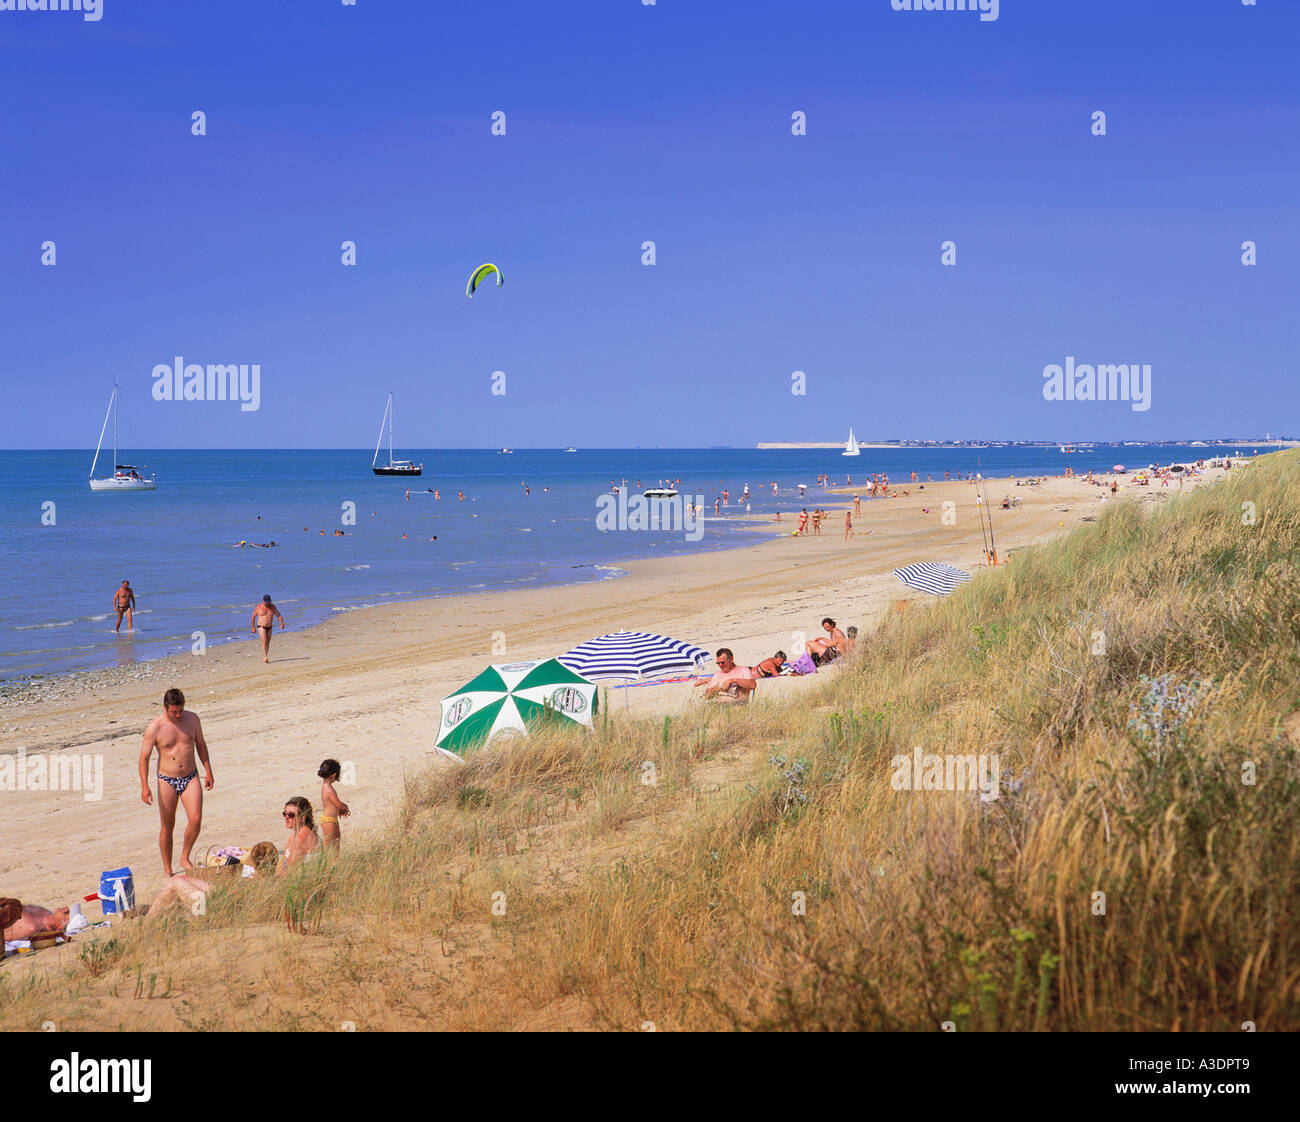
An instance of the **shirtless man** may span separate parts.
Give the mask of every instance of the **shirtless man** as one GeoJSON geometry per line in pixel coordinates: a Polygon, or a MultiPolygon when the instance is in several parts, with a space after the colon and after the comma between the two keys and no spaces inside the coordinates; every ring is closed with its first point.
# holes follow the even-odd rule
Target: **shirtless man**
{"type": "Polygon", "coordinates": [[[273,627],[275,619],[279,619],[281,630],[285,629],[285,621],[272,601],[270,594],[266,594],[255,608],[251,618],[251,627],[261,638],[264,663],[269,663],[269,646],[273,627]]]}
{"type": "Polygon", "coordinates": [[[188,816],[180,862],[187,872],[195,871],[190,856],[201,829],[203,790],[212,790],[214,782],[206,743],[199,718],[184,708],[185,700],[181,690],[172,687],[163,696],[163,714],[152,721],[145,730],[139,762],[142,802],[152,805],[148,774],[151,755],[158,750],[158,805],[160,820],[159,846],[165,875],[172,876],[173,837],[177,803],[183,804],[188,816]],[[193,781],[198,777],[195,752],[206,770],[202,785],[193,781]]]}
{"type": "Polygon", "coordinates": [[[133,631],[133,610],[135,606],[135,599],[134,592],[129,585],[129,581],[124,580],[121,586],[115,593],[113,605],[117,616],[115,633],[119,632],[124,613],[128,622],[128,632],[133,631]]]}

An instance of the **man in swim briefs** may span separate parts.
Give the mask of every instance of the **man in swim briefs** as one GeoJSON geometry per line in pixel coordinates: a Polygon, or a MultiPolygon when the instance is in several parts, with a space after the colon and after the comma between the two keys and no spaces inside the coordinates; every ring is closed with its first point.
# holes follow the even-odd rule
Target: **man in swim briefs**
{"type": "Polygon", "coordinates": [[[275,619],[279,619],[281,630],[285,627],[284,619],[273,603],[270,595],[266,594],[255,608],[251,618],[251,626],[261,639],[263,658],[263,663],[269,663],[269,645],[273,626],[275,619]]]}
{"type": "Polygon", "coordinates": [[[144,733],[139,762],[142,802],[151,806],[153,797],[149,787],[148,769],[153,752],[157,749],[159,762],[156,774],[160,822],[159,845],[165,875],[172,876],[173,838],[177,804],[183,804],[187,818],[180,863],[186,871],[193,872],[191,852],[200,832],[202,817],[203,789],[212,790],[214,783],[207,747],[199,719],[196,714],[185,709],[185,699],[181,690],[171,687],[163,696],[163,713],[150,722],[144,733]],[[198,771],[195,761],[195,753],[206,771],[202,783],[196,782],[198,771]]]}
{"type": "Polygon", "coordinates": [[[128,580],[124,580],[121,586],[115,593],[113,605],[117,615],[115,633],[119,632],[124,613],[128,622],[128,632],[133,631],[133,610],[135,606],[135,599],[134,592],[130,587],[128,580]]]}

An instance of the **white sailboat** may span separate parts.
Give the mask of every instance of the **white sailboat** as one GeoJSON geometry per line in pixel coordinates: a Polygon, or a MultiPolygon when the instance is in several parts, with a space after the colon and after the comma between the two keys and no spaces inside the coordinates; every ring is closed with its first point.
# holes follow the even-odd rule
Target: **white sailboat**
{"type": "Polygon", "coordinates": [[[117,410],[118,384],[115,382],[108,409],[106,413],[90,474],[89,485],[92,491],[139,491],[156,489],[155,476],[143,477],[134,465],[117,463],[117,410]],[[113,475],[96,478],[95,473],[110,413],[113,418],[114,429],[113,448],[113,475]]]}
{"type": "Polygon", "coordinates": [[[393,395],[391,391],[387,400],[384,416],[381,422],[381,429],[372,461],[372,472],[376,475],[421,476],[423,467],[422,463],[418,465],[409,460],[394,460],[392,449],[392,427],[393,395]],[[389,455],[387,464],[381,465],[377,463],[379,450],[384,438],[385,426],[388,432],[389,455]]]}
{"type": "Polygon", "coordinates": [[[844,456],[859,456],[860,454],[858,443],[856,441],[851,427],[847,444],[842,454],[844,456]]]}

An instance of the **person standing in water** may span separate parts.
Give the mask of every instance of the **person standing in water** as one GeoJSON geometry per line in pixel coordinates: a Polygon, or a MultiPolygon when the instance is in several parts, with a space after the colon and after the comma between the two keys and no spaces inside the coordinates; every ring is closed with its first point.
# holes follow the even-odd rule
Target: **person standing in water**
{"type": "Polygon", "coordinates": [[[263,663],[269,663],[269,647],[274,620],[279,619],[281,630],[285,628],[285,620],[274,604],[270,595],[266,594],[255,608],[251,618],[251,626],[261,639],[263,658],[263,663]]]}
{"type": "Polygon", "coordinates": [[[333,784],[340,779],[341,769],[339,762],[331,758],[323,761],[318,771],[318,776],[323,780],[321,789],[322,811],[320,822],[324,846],[337,848],[341,842],[340,817],[350,816],[350,809],[337,795],[333,784]]]}
{"type": "Polygon", "coordinates": [[[115,593],[113,605],[117,615],[115,633],[119,632],[124,612],[128,622],[128,632],[133,631],[133,610],[136,604],[134,592],[131,588],[128,580],[123,580],[122,585],[115,593]]]}
{"type": "Polygon", "coordinates": [[[160,822],[159,845],[164,871],[168,877],[173,876],[172,859],[176,810],[178,803],[184,806],[187,816],[181,859],[182,867],[191,873],[194,869],[190,854],[202,827],[203,789],[212,790],[214,783],[207,746],[200,721],[196,714],[185,709],[185,699],[181,689],[171,688],[163,696],[163,713],[152,721],[145,729],[139,761],[142,802],[152,805],[148,774],[150,760],[156,748],[160,758],[156,775],[160,822]],[[194,782],[198,775],[195,754],[206,772],[202,784],[194,782]]]}

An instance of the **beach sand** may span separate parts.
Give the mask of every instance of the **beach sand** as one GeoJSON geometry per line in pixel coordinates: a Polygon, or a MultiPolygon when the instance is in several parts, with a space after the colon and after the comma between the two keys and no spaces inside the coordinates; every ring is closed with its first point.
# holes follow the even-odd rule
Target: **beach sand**
{"type": "MultiPolygon", "coordinates": [[[[489,663],[552,656],[594,636],[622,628],[659,632],[707,647],[730,646],[741,664],[752,664],[782,648],[794,656],[795,632],[817,637],[822,616],[865,630],[898,600],[914,611],[931,599],[904,586],[891,574],[895,566],[920,561],[948,561],[978,573],[983,547],[973,488],[968,482],[899,485],[899,497],[863,502],[853,542],[843,542],[844,513],[853,491],[810,491],[806,501],[830,511],[821,537],[789,538],[802,501],[782,513],[783,535],[757,545],[678,558],[628,562],[625,576],[593,583],[416,601],[351,612],[306,630],[276,630],[267,666],[254,639],[162,660],[147,683],[127,676],[51,702],[0,699],[0,752],[103,754],[103,798],[89,802],[81,792],[0,791],[0,895],[55,907],[95,892],[100,871],[127,865],[134,870],[137,901],[146,904],[162,883],[157,811],[139,799],[138,760],[143,728],[160,711],[163,688],[178,685],[204,724],[216,785],[205,797],[204,822],[196,859],[210,846],[285,841],[280,812],[286,799],[301,793],[319,805],[318,765],[329,756],[355,767],[356,783],[338,788],[354,812],[342,825],[345,846],[381,828],[403,791],[403,777],[429,762],[440,719],[440,700],[489,663]],[[956,525],[942,526],[940,512],[944,500],[956,503],[956,525]]],[[[1099,515],[1104,491],[1077,479],[1053,477],[1037,488],[994,479],[987,482],[999,552],[1014,566],[1016,551],[1099,515]],[[997,507],[1004,493],[1022,498],[1023,506],[1006,512],[997,507]]],[[[678,684],[609,690],[611,715],[657,716],[702,703],[688,685],[678,684]]],[[[1156,501],[1179,494],[1177,482],[1168,487],[1122,485],[1121,501],[1156,501]]],[[[760,683],[756,701],[799,692],[800,679],[760,683]]],[[[761,520],[734,513],[727,521],[752,525],[761,520]]],[[[1223,474],[1206,470],[1187,490],[1223,474]]],[[[178,813],[176,861],[184,826],[178,813]]]]}

